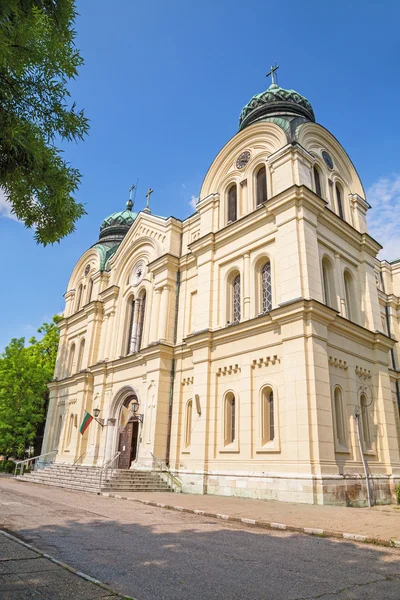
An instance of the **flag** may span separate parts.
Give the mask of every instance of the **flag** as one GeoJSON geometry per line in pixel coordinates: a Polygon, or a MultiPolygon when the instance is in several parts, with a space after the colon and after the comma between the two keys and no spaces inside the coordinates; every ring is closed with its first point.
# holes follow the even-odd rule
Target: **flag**
{"type": "Polygon", "coordinates": [[[80,427],[80,433],[83,435],[86,430],[90,424],[93,419],[93,416],[91,415],[86,411],[84,412],[86,413],[84,417],[84,418],[80,427]]]}

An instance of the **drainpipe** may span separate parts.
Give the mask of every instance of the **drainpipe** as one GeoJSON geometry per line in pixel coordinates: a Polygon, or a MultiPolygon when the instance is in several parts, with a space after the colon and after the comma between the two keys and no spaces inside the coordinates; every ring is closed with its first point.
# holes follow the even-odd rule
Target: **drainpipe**
{"type": "Polygon", "coordinates": [[[365,475],[367,491],[368,507],[372,507],[371,495],[370,484],[367,462],[364,454],[361,437],[360,418],[360,407],[356,406],[355,413],[355,417],[357,428],[357,434],[360,452],[362,460],[365,475]]]}
{"type": "MultiPolygon", "coordinates": [[[[165,461],[168,467],[169,466],[170,458],[171,432],[172,426],[173,396],[175,376],[175,367],[176,361],[174,357],[171,364],[170,379],[169,410],[168,413],[167,445],[166,450],[166,457],[165,461]]],[[[178,269],[176,281],[176,296],[175,309],[174,328],[173,343],[175,348],[177,341],[178,313],[179,309],[179,300],[181,277],[180,269],[178,269]]],[[[183,236],[181,233],[180,246],[180,250],[179,257],[182,253],[182,242],[183,236]]]]}

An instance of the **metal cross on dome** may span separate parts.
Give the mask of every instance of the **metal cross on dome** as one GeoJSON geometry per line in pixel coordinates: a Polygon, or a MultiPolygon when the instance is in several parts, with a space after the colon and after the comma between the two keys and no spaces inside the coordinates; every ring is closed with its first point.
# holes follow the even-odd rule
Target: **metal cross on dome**
{"type": "Polygon", "coordinates": [[[154,190],[150,188],[149,189],[146,195],[146,200],[147,198],[146,205],[146,210],[149,211],[149,206],[151,194],[152,194],[154,190]]]}
{"type": "MultiPolygon", "coordinates": [[[[266,76],[267,77],[271,75],[272,80],[272,84],[278,83],[275,80],[275,70],[276,72],[278,68],[279,70],[279,65],[276,65],[276,60],[274,66],[271,66],[271,70],[270,71],[266,76]]],[[[277,80],[277,77],[276,78],[277,80]]]]}

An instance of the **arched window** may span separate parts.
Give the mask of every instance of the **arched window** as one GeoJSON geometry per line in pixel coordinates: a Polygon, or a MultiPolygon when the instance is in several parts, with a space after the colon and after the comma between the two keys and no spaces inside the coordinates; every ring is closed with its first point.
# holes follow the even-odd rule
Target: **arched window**
{"type": "Polygon", "coordinates": [[[78,290],[76,304],[76,311],[78,311],[80,309],[82,300],[83,288],[83,284],[80,284],[78,290]]]}
{"type": "Polygon", "coordinates": [[[236,437],[236,402],[234,394],[230,391],[225,398],[225,407],[224,424],[224,444],[226,445],[230,444],[234,442],[236,437]]]}
{"type": "Polygon", "coordinates": [[[315,189],[315,193],[320,197],[322,197],[321,177],[319,168],[315,165],[314,164],[313,171],[314,183],[315,189]]]}
{"type": "Polygon", "coordinates": [[[234,183],[228,190],[227,196],[228,212],[228,222],[232,222],[237,220],[237,187],[234,183]]]}
{"type": "Polygon", "coordinates": [[[87,304],[91,302],[93,289],[93,280],[94,279],[90,278],[88,283],[87,300],[87,304]]]}
{"type": "Polygon", "coordinates": [[[341,219],[344,219],[344,215],[342,199],[342,189],[340,185],[336,184],[335,188],[336,196],[337,207],[338,213],[341,219]]]}
{"type": "Polygon", "coordinates": [[[261,305],[262,313],[266,313],[272,310],[272,289],[271,268],[271,264],[268,260],[264,265],[261,270],[261,305]]]}
{"type": "Polygon", "coordinates": [[[190,446],[191,442],[192,420],[192,412],[193,402],[191,398],[187,403],[186,410],[185,432],[185,446],[186,448],[190,446]]]}
{"type": "Polygon", "coordinates": [[[356,321],[357,311],[356,306],[356,302],[354,284],[353,278],[349,271],[346,270],[344,273],[344,285],[346,308],[346,313],[347,319],[352,321],[356,321]]]}
{"type": "Polygon", "coordinates": [[[58,420],[56,434],[54,439],[53,446],[52,450],[58,450],[59,447],[60,449],[60,443],[61,433],[62,429],[63,419],[62,415],[59,415],[58,420]]]}
{"type": "Polygon", "coordinates": [[[263,204],[267,199],[267,190],[266,173],[266,169],[264,165],[256,172],[256,205],[257,207],[263,204]]]}
{"type": "Polygon", "coordinates": [[[238,274],[233,281],[232,290],[232,321],[235,324],[240,322],[241,318],[241,286],[240,275],[238,274]]]}
{"type": "Polygon", "coordinates": [[[81,342],[79,352],[77,366],[77,372],[79,372],[82,368],[83,357],[85,345],[85,340],[84,338],[81,342]]]}
{"type": "Polygon", "coordinates": [[[126,353],[128,354],[134,351],[134,340],[136,333],[134,326],[135,308],[135,301],[133,297],[128,304],[127,325],[128,323],[127,332],[127,336],[126,353]]]}
{"type": "Polygon", "coordinates": [[[365,394],[361,394],[360,399],[361,414],[361,418],[362,432],[364,445],[366,449],[370,449],[372,444],[371,431],[371,426],[370,422],[369,409],[367,398],[365,394]]]}
{"type": "Polygon", "coordinates": [[[68,366],[68,376],[72,375],[74,371],[74,367],[75,349],[75,343],[73,343],[71,347],[70,352],[68,366]]]}
{"type": "Polygon", "coordinates": [[[331,261],[325,256],[322,261],[322,276],[324,303],[332,308],[337,308],[337,304],[335,287],[335,283],[333,267],[331,261]]]}
{"type": "Polygon", "coordinates": [[[346,443],[345,422],[343,404],[342,392],[340,388],[336,385],[334,392],[334,403],[335,423],[336,439],[343,447],[346,443]]]}
{"type": "Polygon", "coordinates": [[[271,388],[268,387],[263,389],[262,396],[261,417],[262,429],[261,433],[262,441],[262,445],[263,445],[274,440],[275,436],[274,392],[271,388]]]}
{"type": "Polygon", "coordinates": [[[71,441],[72,433],[74,422],[74,416],[75,415],[71,414],[69,420],[68,427],[67,438],[65,446],[67,447],[70,445],[71,441]]]}
{"type": "Polygon", "coordinates": [[[145,291],[139,300],[138,316],[137,335],[135,350],[137,353],[141,349],[142,343],[142,339],[144,324],[144,320],[146,300],[146,294],[145,291]]]}

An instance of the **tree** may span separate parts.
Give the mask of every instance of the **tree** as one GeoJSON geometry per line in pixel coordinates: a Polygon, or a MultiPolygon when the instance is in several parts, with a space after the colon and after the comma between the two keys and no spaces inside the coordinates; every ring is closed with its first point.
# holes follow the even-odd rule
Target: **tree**
{"type": "Polygon", "coordinates": [[[29,345],[25,346],[24,338],[12,339],[0,358],[0,453],[20,457],[24,457],[26,451],[30,445],[34,445],[38,436],[42,435],[48,404],[48,390],[46,385],[53,377],[58,345],[59,334],[57,324],[62,317],[54,316],[51,323],[44,323],[37,331],[43,336],[38,340],[34,337],[29,340],[29,345]]]}
{"type": "Polygon", "coordinates": [[[75,0],[0,0],[0,185],[11,205],[13,213],[28,227],[34,227],[36,241],[45,245],[59,240],[75,230],[75,223],[85,212],[82,204],[76,202],[73,197],[81,178],[80,172],[67,163],[55,143],[83,139],[88,130],[88,121],[81,110],[77,110],[75,103],[70,104],[70,94],[67,88],[68,81],[75,78],[83,61],[74,43],[75,0]]]}

